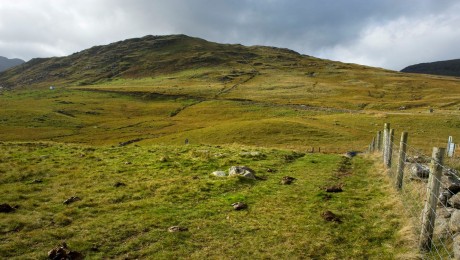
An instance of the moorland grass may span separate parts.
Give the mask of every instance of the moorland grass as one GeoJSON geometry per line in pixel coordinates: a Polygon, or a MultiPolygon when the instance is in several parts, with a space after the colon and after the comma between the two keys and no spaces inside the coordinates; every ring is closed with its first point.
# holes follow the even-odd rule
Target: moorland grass
{"type": "Polygon", "coordinates": [[[412,245],[397,232],[404,228],[403,216],[396,210],[388,184],[380,174],[369,170],[373,161],[359,157],[350,159],[337,155],[295,153],[291,151],[237,146],[156,146],[97,147],[43,142],[39,143],[1,143],[0,178],[0,202],[20,206],[14,213],[1,213],[0,226],[1,233],[0,254],[3,258],[16,259],[28,258],[45,259],[47,251],[64,240],[72,249],[82,252],[89,258],[153,258],[157,259],[188,258],[198,259],[209,258],[233,259],[238,258],[317,259],[392,259],[413,254],[412,245]],[[240,178],[220,178],[209,175],[214,170],[226,170],[233,165],[246,165],[254,169],[261,180],[248,180],[240,178]],[[325,221],[320,214],[327,210],[333,211],[341,219],[341,223],[325,221]],[[234,211],[231,204],[239,201],[248,203],[249,209],[241,211],[234,211]],[[325,187],[341,184],[344,192],[331,194],[325,192],[325,187]],[[166,230],[175,224],[189,228],[186,232],[170,233],[166,230]],[[297,179],[292,185],[281,185],[280,181],[286,174],[297,179]],[[62,201],[72,196],[77,196],[82,199],[67,206],[62,201]]]}

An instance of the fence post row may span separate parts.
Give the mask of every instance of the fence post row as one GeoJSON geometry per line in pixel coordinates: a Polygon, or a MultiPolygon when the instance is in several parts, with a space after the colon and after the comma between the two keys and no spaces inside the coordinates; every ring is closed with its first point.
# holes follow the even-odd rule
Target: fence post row
{"type": "Polygon", "coordinates": [[[399,157],[397,175],[396,188],[399,190],[403,189],[402,188],[404,174],[404,170],[406,158],[407,144],[408,137],[408,133],[406,132],[402,132],[401,137],[399,151],[399,157]]]}
{"type": "Polygon", "coordinates": [[[422,214],[422,229],[420,234],[419,245],[420,249],[424,251],[429,251],[432,246],[432,241],[436,215],[436,206],[437,204],[440,185],[440,181],[442,173],[442,169],[443,159],[445,152],[445,148],[434,147],[433,150],[430,168],[429,182],[427,188],[427,197],[425,205],[422,214]]]}

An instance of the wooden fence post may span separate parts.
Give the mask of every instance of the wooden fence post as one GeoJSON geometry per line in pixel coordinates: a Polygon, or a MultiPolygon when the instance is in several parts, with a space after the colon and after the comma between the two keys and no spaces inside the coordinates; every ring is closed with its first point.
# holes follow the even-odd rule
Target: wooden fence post
{"type": "Polygon", "coordinates": [[[373,153],[375,150],[375,137],[373,137],[372,140],[370,148],[370,153],[373,153]]]}
{"type": "Polygon", "coordinates": [[[401,135],[400,145],[399,150],[399,159],[398,163],[397,178],[396,187],[399,191],[400,190],[402,189],[404,173],[404,168],[406,159],[407,143],[408,137],[408,133],[404,131],[401,135]]]}
{"type": "Polygon", "coordinates": [[[377,151],[381,151],[381,144],[382,140],[380,139],[382,139],[381,135],[381,131],[378,131],[377,134],[376,143],[377,151]]]}
{"type": "Polygon", "coordinates": [[[383,159],[384,165],[386,165],[387,159],[387,152],[388,142],[390,130],[390,125],[389,123],[385,123],[384,126],[383,139],[382,144],[383,142],[383,159]]]}
{"type": "Polygon", "coordinates": [[[386,162],[385,166],[388,168],[391,168],[392,162],[393,147],[394,137],[394,129],[391,129],[389,134],[387,142],[388,142],[387,149],[387,153],[386,162]]]}
{"type": "Polygon", "coordinates": [[[432,240],[435,222],[436,214],[436,208],[439,194],[440,182],[442,171],[443,158],[445,153],[445,148],[434,147],[433,150],[430,168],[429,182],[427,187],[426,202],[422,214],[422,227],[419,242],[419,246],[422,251],[429,251],[432,246],[432,240]]]}

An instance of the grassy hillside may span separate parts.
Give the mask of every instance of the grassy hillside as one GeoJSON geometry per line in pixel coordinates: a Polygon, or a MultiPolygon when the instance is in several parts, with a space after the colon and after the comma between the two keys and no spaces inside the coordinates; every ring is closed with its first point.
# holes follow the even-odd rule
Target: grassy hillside
{"type": "Polygon", "coordinates": [[[344,259],[363,258],[382,259],[407,258],[412,250],[400,215],[391,209],[398,205],[384,179],[375,171],[370,171],[371,160],[357,158],[352,160],[337,155],[301,154],[288,151],[234,146],[227,147],[207,146],[157,146],[93,147],[40,142],[42,143],[0,143],[0,198],[19,207],[12,213],[1,213],[0,224],[0,256],[10,259],[45,259],[47,251],[64,240],[71,249],[81,252],[89,258],[140,259],[153,257],[157,259],[186,258],[201,259],[208,258],[233,259],[237,258],[318,259],[344,259]],[[214,170],[226,170],[233,165],[246,165],[254,169],[259,180],[210,176],[214,170]],[[235,211],[230,204],[243,201],[249,205],[247,210],[235,211]],[[326,193],[324,188],[341,184],[344,191],[340,193],[326,193]],[[325,220],[321,214],[329,210],[339,217],[334,221],[325,220]],[[168,228],[177,225],[186,227],[188,231],[176,233],[167,232],[168,228]],[[297,179],[290,185],[281,185],[281,178],[288,175],[297,179]],[[81,200],[66,205],[62,202],[72,196],[78,196],[81,200]]]}
{"type": "Polygon", "coordinates": [[[236,100],[202,99],[189,97],[117,92],[94,92],[66,89],[22,91],[5,92],[0,98],[0,122],[0,139],[4,141],[40,141],[44,140],[71,143],[79,143],[101,145],[113,145],[135,139],[140,139],[138,144],[152,144],[181,145],[187,137],[192,144],[202,144],[219,145],[235,144],[290,149],[306,151],[314,147],[328,153],[340,153],[349,150],[364,150],[377,131],[382,129],[383,123],[390,122],[396,130],[397,137],[402,130],[410,132],[410,141],[413,146],[429,150],[434,145],[444,145],[448,136],[452,135],[455,141],[459,139],[459,114],[455,111],[433,112],[426,111],[412,112],[408,111],[388,112],[350,112],[337,109],[327,109],[236,100]]]}
{"type": "Polygon", "coordinates": [[[350,160],[339,155],[350,150],[364,151],[372,138],[388,122],[396,131],[396,141],[401,131],[409,131],[409,145],[428,154],[433,146],[444,147],[448,136],[460,140],[460,82],[457,78],[409,74],[319,59],[284,49],[259,46],[223,45],[181,35],[149,36],[91,48],[66,57],[33,60],[0,75],[0,202],[19,206],[13,213],[0,213],[0,256],[9,259],[38,259],[46,257],[46,252],[63,240],[72,248],[91,258],[140,259],[152,256],[159,259],[184,258],[205,259],[209,258],[346,259],[410,259],[416,255],[411,229],[387,180],[373,165],[373,160],[361,156],[350,160]],[[216,170],[225,170],[234,165],[246,165],[254,169],[260,178],[254,181],[235,178],[217,178],[209,174],[216,170]],[[333,194],[324,192],[328,185],[342,186],[345,192],[333,194]],[[248,210],[234,211],[231,204],[240,201],[248,203],[248,210]],[[186,226],[187,232],[169,233],[167,228],[174,225],[186,226]],[[288,175],[298,179],[291,185],[280,185],[281,178],[288,175]],[[82,199],[66,206],[63,200],[76,195],[82,199]],[[328,217],[328,210],[336,214],[340,220],[328,217]]]}

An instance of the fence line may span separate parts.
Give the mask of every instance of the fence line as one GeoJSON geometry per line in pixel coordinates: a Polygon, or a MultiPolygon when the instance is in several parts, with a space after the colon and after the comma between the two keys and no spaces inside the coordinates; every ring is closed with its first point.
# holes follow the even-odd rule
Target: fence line
{"type": "MultiPolygon", "coordinates": [[[[432,158],[436,154],[445,154],[445,148],[433,148],[433,156],[427,156],[422,151],[408,144],[408,134],[403,132],[399,144],[395,143],[392,137],[394,130],[389,128],[389,124],[385,124],[383,133],[383,140],[381,140],[381,131],[377,132],[369,146],[369,152],[381,154],[383,159],[383,164],[395,187],[399,192],[405,213],[411,219],[414,226],[413,232],[417,237],[423,259],[460,259],[460,255],[454,255],[454,239],[456,231],[452,231],[450,227],[450,218],[455,210],[448,200],[460,191],[460,180],[456,170],[447,166],[441,157],[432,158]],[[449,184],[449,179],[454,179],[457,183],[449,184]],[[430,168],[426,166],[430,158],[430,168]],[[381,143],[383,147],[377,147],[381,143]],[[427,184],[427,177],[430,182],[427,184]]],[[[452,163],[457,163],[455,158],[444,158],[452,163]]],[[[460,222],[458,229],[460,231],[460,222]]]]}

